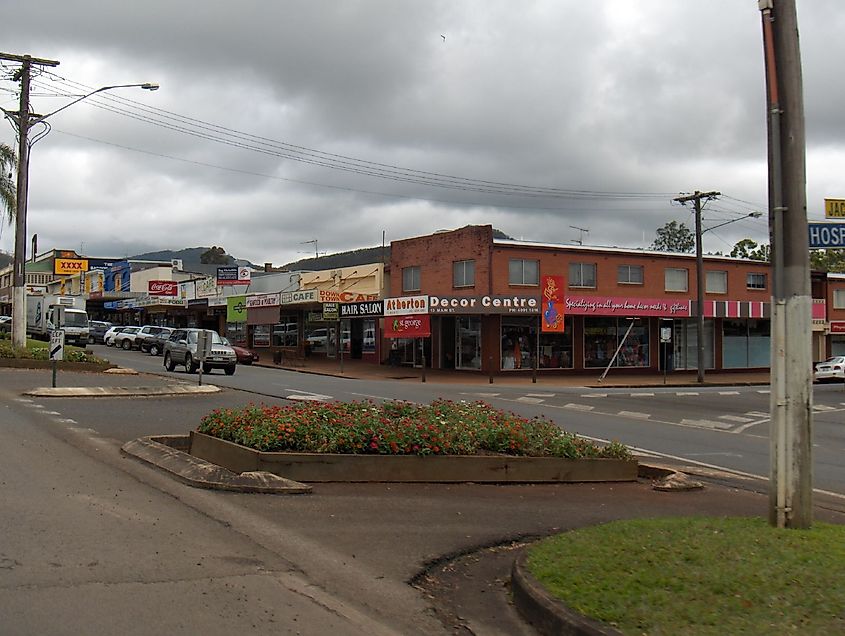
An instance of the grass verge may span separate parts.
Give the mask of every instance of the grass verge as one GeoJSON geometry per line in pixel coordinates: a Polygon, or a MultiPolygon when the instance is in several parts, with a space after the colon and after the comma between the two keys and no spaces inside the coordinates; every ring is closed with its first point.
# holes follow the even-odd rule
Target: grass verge
{"type": "MultiPolygon", "coordinates": [[[[49,360],[49,342],[34,339],[27,337],[25,349],[21,350],[14,347],[8,333],[1,333],[0,338],[0,359],[20,359],[49,360]]],[[[72,362],[105,363],[105,361],[94,356],[89,350],[71,345],[66,344],[64,348],[64,360],[72,362]]]]}
{"type": "Polygon", "coordinates": [[[556,535],[531,547],[527,562],[528,570],[547,590],[575,611],[611,625],[626,634],[824,634],[845,633],[845,527],[816,522],[810,530],[787,530],[772,528],[765,520],[756,518],[672,518],[615,522],[556,535]]]}

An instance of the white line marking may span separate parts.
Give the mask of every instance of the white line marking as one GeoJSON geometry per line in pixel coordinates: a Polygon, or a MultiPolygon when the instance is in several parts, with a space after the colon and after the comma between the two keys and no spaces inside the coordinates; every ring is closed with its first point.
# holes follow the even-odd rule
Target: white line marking
{"type": "MultiPolygon", "coordinates": [[[[310,396],[315,399],[322,399],[329,400],[332,396],[316,393],[304,390],[294,389],[286,389],[284,390],[297,395],[295,396],[310,396]]],[[[292,396],[288,396],[289,398],[292,396]]]]}
{"type": "Polygon", "coordinates": [[[602,397],[606,397],[609,395],[606,393],[594,393],[590,394],[583,394],[579,397],[586,398],[602,397]]]}
{"type": "Polygon", "coordinates": [[[497,397],[501,395],[500,393],[490,393],[479,392],[475,393],[460,393],[460,395],[464,395],[483,398],[492,398],[497,397]]]}
{"type": "Polygon", "coordinates": [[[824,405],[813,405],[813,410],[818,411],[834,411],[839,410],[835,407],[824,405]]]}
{"type": "Polygon", "coordinates": [[[752,422],[754,418],[731,415],[723,415],[718,417],[721,419],[734,422],[742,423],[752,422]]]}
{"type": "Polygon", "coordinates": [[[633,397],[653,397],[655,394],[652,392],[643,392],[641,393],[631,393],[630,396],[633,397]]]}
{"type": "Polygon", "coordinates": [[[564,404],[564,408],[583,411],[590,411],[594,409],[594,406],[578,404],[574,403],[569,403],[565,405],[564,404]]]}
{"type": "Polygon", "coordinates": [[[757,390],[756,392],[760,394],[770,394],[770,390],[757,390]]]}
{"type": "Polygon", "coordinates": [[[750,411],[745,413],[746,415],[759,418],[769,418],[770,416],[771,415],[767,412],[757,411],[750,411]]]}
{"type": "Polygon", "coordinates": [[[544,398],[556,397],[554,396],[557,394],[551,393],[533,393],[529,394],[526,394],[527,397],[544,398]]]}
{"type": "Polygon", "coordinates": [[[541,404],[546,400],[539,398],[523,396],[515,399],[517,402],[533,404],[541,404]]]}
{"type": "Polygon", "coordinates": [[[719,395],[738,395],[741,394],[737,391],[718,391],[719,395]]]}
{"type": "Polygon", "coordinates": [[[731,433],[735,434],[739,434],[752,427],[769,421],[769,418],[753,421],[738,427],[730,431],[731,433]]]}
{"type": "Polygon", "coordinates": [[[626,417],[634,418],[639,419],[647,419],[651,417],[651,415],[647,413],[636,412],[630,411],[619,411],[618,415],[626,417]]]}
{"type": "Polygon", "coordinates": [[[698,396],[700,392],[688,392],[678,391],[680,392],[676,392],[676,396],[698,396]]]}
{"type": "Polygon", "coordinates": [[[707,420],[682,419],[681,424],[692,426],[703,427],[708,428],[725,429],[730,428],[731,425],[723,422],[719,422],[707,420]]]}

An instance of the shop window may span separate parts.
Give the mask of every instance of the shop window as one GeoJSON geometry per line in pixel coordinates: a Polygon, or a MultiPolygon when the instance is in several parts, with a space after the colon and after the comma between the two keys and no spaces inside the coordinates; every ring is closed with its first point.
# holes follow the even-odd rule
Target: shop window
{"type": "Polygon", "coordinates": [[[534,365],[534,359],[536,351],[536,334],[537,322],[536,318],[526,318],[503,318],[501,329],[501,365],[503,370],[531,369],[534,365]]]}
{"type": "Polygon", "coordinates": [[[474,316],[457,317],[456,326],[456,344],[455,367],[458,369],[474,369],[476,370],[481,368],[481,319],[474,316]]]}
{"type": "Polygon", "coordinates": [[[403,286],[402,288],[404,292],[421,291],[420,266],[413,266],[411,267],[402,268],[402,276],[403,286]]]}
{"type": "Polygon", "coordinates": [[[618,268],[618,276],[617,280],[619,284],[637,284],[642,285],[644,281],[644,274],[642,266],[624,265],[620,265],[618,268]]]}
{"type": "Polygon", "coordinates": [[[706,271],[706,278],[705,289],[707,293],[727,294],[727,271],[706,271]]]}
{"type": "Polygon", "coordinates": [[[747,273],[747,289],[764,290],[766,289],[766,274],[762,273],[747,273]]]}
{"type": "MultiPolygon", "coordinates": [[[[671,356],[666,362],[669,369],[690,370],[698,368],[698,325],[696,319],[674,320],[671,356]]],[[[704,365],[706,369],[713,369],[715,345],[714,336],[714,321],[707,318],[704,322],[704,365]]]]}
{"type": "Polygon", "coordinates": [[[463,261],[458,261],[453,263],[453,287],[473,287],[475,284],[475,260],[465,260],[463,261]]]}
{"type": "Polygon", "coordinates": [[[273,346],[280,347],[296,347],[298,344],[298,318],[294,315],[280,317],[280,322],[273,326],[272,340],[273,346]]]}
{"type": "Polygon", "coordinates": [[[238,344],[246,344],[247,340],[246,323],[242,322],[235,323],[229,322],[226,325],[226,337],[232,342],[238,344]]]}
{"type": "Polygon", "coordinates": [[[509,264],[509,285],[531,285],[535,286],[539,285],[539,261],[535,260],[514,259],[510,259],[509,264]]]}
{"type": "Polygon", "coordinates": [[[376,323],[375,319],[364,319],[362,322],[363,335],[362,348],[362,353],[374,353],[376,350],[376,323]]]}
{"type": "Polygon", "coordinates": [[[649,333],[647,321],[635,321],[633,327],[630,320],[613,318],[595,318],[585,317],[584,322],[584,367],[604,368],[608,366],[619,348],[613,367],[645,367],[650,365],[649,350],[649,333]]]}
{"type": "Polygon", "coordinates": [[[253,329],[253,339],[252,346],[256,348],[261,347],[269,347],[271,342],[270,333],[270,325],[255,325],[253,329]]]}
{"type": "Polygon", "coordinates": [[[723,324],[723,368],[745,368],[768,367],[770,363],[770,321],[754,319],[744,320],[732,320],[724,319],[723,324]]]}
{"type": "Polygon", "coordinates": [[[596,265],[587,263],[570,263],[569,268],[569,287],[581,287],[596,288],[596,265]]]}
{"type": "Polygon", "coordinates": [[[688,292],[688,270],[684,268],[665,268],[665,291],[670,292],[688,292]]]}
{"type": "Polygon", "coordinates": [[[838,289],[833,291],[833,309],[845,309],[845,289],[838,289]]]}

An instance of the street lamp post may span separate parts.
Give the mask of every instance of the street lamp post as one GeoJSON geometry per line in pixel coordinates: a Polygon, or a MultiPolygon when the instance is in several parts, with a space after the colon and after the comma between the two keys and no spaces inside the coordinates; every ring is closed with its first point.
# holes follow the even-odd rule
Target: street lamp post
{"type": "Polygon", "coordinates": [[[26,292],[25,288],[26,228],[28,201],[29,161],[30,142],[28,135],[31,128],[59,112],[95,94],[113,89],[135,87],[153,91],[159,88],[159,84],[149,83],[125,84],[104,86],[79,97],[66,105],[46,115],[31,114],[29,101],[30,73],[32,63],[53,66],[57,66],[58,62],[22,56],[0,54],[0,59],[9,59],[22,62],[20,77],[21,81],[21,90],[19,111],[15,113],[3,110],[17,130],[19,137],[19,152],[18,163],[14,261],[13,268],[12,320],[12,345],[18,349],[26,346],[26,292]]]}

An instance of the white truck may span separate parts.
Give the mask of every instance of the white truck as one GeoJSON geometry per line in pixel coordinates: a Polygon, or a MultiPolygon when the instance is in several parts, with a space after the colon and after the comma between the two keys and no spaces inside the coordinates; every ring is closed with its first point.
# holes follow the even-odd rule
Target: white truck
{"type": "Polygon", "coordinates": [[[36,339],[49,340],[53,328],[60,328],[64,330],[66,343],[83,347],[87,345],[89,337],[88,315],[85,309],[85,298],[78,296],[62,296],[47,294],[33,294],[27,295],[26,314],[26,333],[36,339]],[[62,314],[61,323],[56,324],[62,314]]]}

